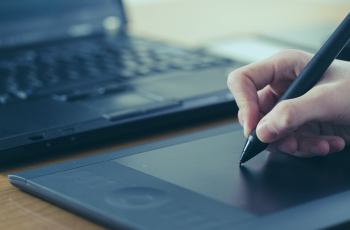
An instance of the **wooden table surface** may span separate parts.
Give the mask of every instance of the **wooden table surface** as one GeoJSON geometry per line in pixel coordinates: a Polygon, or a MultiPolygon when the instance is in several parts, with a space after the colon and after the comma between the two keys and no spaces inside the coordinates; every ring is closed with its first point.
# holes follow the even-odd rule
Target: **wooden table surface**
{"type": "MultiPolygon", "coordinates": [[[[135,35],[140,35],[192,47],[202,45],[209,41],[241,34],[252,33],[259,33],[269,30],[274,30],[330,23],[339,23],[350,10],[350,5],[335,5],[310,1],[306,2],[299,0],[292,1],[272,0],[181,0],[140,5],[126,5],[130,20],[130,32],[135,35]]],[[[236,121],[236,117],[226,119],[185,126],[174,129],[136,137],[87,149],[62,153],[33,159],[0,165],[0,229],[33,229],[37,230],[44,229],[105,229],[98,225],[26,193],[10,185],[7,178],[8,174],[92,155],[145,143],[224,124],[236,121]]]]}

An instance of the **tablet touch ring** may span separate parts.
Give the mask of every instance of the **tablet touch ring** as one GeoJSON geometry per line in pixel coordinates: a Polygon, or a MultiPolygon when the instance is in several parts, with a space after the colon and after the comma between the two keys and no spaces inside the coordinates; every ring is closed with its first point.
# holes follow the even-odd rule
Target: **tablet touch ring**
{"type": "Polygon", "coordinates": [[[169,199],[169,194],[164,191],[158,189],[143,187],[124,188],[112,191],[105,196],[105,200],[108,204],[119,208],[130,209],[141,209],[154,208],[162,205],[166,203],[169,199]]]}

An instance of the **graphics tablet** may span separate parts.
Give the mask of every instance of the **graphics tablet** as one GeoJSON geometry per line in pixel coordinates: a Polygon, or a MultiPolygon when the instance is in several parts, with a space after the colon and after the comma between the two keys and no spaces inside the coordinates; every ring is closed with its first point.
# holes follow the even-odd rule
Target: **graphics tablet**
{"type": "Polygon", "coordinates": [[[346,150],[323,157],[304,159],[281,153],[273,153],[263,152],[239,168],[239,157],[245,141],[241,127],[236,123],[155,142],[44,167],[9,175],[9,181],[15,186],[73,212],[112,228],[142,229],[146,230],[167,229],[216,230],[239,229],[324,229],[350,221],[350,154],[346,150]]]}

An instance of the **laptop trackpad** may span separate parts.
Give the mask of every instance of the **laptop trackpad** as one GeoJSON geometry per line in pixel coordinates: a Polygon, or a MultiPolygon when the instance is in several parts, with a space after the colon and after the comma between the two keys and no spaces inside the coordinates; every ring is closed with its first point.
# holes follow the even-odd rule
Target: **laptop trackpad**
{"type": "Polygon", "coordinates": [[[80,104],[101,112],[107,112],[115,110],[121,110],[132,107],[136,107],[148,104],[153,102],[155,101],[145,97],[143,97],[137,94],[128,92],[129,93],[110,95],[106,97],[100,98],[95,98],[80,102],[80,104]]]}
{"type": "Polygon", "coordinates": [[[79,104],[97,111],[104,114],[111,112],[138,109],[148,108],[155,105],[161,105],[165,103],[163,102],[174,101],[158,95],[144,91],[127,91],[129,92],[120,93],[97,98],[93,98],[83,101],[79,102],[79,104]]]}

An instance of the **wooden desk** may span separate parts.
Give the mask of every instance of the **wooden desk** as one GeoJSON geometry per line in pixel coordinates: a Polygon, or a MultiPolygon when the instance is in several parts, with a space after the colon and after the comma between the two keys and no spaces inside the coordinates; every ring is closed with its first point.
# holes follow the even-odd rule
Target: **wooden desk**
{"type": "MultiPolygon", "coordinates": [[[[301,3],[300,1],[262,0],[182,0],[177,2],[157,3],[142,6],[127,6],[130,18],[130,33],[138,35],[144,35],[191,47],[203,44],[211,40],[244,33],[258,33],[266,30],[297,27],[323,23],[339,23],[350,10],[350,7],[335,6],[324,4],[301,3]]],[[[199,125],[194,125],[179,129],[160,132],[146,136],[125,140],[121,143],[117,142],[113,144],[97,147],[93,149],[62,153],[62,155],[47,156],[33,159],[29,161],[19,162],[1,166],[0,171],[0,229],[33,229],[37,230],[44,229],[105,229],[91,222],[26,193],[10,185],[7,178],[8,174],[92,155],[109,151],[128,147],[190,132],[236,121],[235,117],[223,120],[199,125]]]]}

